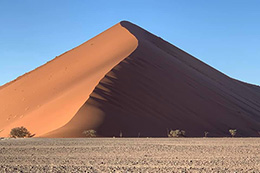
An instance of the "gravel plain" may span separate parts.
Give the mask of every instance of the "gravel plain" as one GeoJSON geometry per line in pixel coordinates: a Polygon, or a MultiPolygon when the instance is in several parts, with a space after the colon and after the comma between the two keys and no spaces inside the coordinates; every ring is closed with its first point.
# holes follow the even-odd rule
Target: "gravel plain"
{"type": "Polygon", "coordinates": [[[260,172],[260,138],[87,138],[65,139],[30,138],[32,139],[0,139],[0,172],[94,172],[224,172],[253,172],[257,173],[260,172]]]}

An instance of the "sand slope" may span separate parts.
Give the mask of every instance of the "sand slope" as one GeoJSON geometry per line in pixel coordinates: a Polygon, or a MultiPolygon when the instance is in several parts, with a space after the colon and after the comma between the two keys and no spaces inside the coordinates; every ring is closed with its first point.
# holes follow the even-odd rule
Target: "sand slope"
{"type": "Polygon", "coordinates": [[[49,63],[12,83],[5,86],[0,90],[0,112],[5,121],[0,123],[0,128],[5,130],[1,134],[7,135],[11,128],[22,124],[37,136],[46,137],[83,137],[82,131],[89,129],[96,129],[101,136],[118,136],[121,130],[124,136],[166,136],[169,129],[184,129],[188,136],[203,136],[205,131],[209,131],[211,136],[228,136],[228,129],[233,128],[238,129],[238,136],[257,136],[260,129],[260,87],[241,82],[228,77],[174,46],[138,27],[128,22],[121,22],[98,36],[49,63]]]}
{"type": "Polygon", "coordinates": [[[123,59],[132,53],[137,46],[137,39],[127,30],[119,24],[117,24],[108,30],[70,51],[63,54],[41,67],[0,88],[0,114],[1,118],[0,125],[0,129],[3,129],[0,136],[7,136],[11,128],[22,125],[26,127],[33,133],[39,136],[64,125],[70,120],[89,97],[90,94],[98,83],[104,76],[108,72],[123,59]]]}

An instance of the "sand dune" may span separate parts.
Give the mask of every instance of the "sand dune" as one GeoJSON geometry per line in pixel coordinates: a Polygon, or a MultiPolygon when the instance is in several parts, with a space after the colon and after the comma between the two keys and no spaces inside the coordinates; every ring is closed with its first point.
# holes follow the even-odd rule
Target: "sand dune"
{"type": "Polygon", "coordinates": [[[135,137],[139,134],[143,136],[166,136],[169,129],[184,129],[188,136],[203,136],[205,131],[209,131],[211,136],[228,136],[228,129],[235,127],[238,131],[238,136],[257,136],[260,129],[260,87],[238,81],[227,76],[202,62],[174,46],[131,23],[123,21],[94,38],[37,69],[0,88],[0,116],[4,120],[0,122],[1,136],[7,136],[11,128],[23,125],[38,136],[43,137],[83,137],[82,131],[89,129],[95,129],[102,136],[118,136],[121,131],[124,136],[135,137]]]}

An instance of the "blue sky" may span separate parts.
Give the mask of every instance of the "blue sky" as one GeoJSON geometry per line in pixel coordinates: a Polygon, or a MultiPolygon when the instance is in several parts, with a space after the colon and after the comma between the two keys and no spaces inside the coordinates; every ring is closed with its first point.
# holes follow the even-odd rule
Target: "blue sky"
{"type": "Polygon", "coordinates": [[[66,51],[71,49],[86,41],[115,24],[122,20],[128,20],[159,36],[229,76],[250,83],[260,85],[260,1],[256,0],[217,0],[213,1],[203,0],[162,0],[158,1],[146,0],[110,0],[99,1],[75,0],[46,0],[42,1],[36,0],[0,0],[0,85],[10,81],[23,74],[43,64],[66,51]]]}

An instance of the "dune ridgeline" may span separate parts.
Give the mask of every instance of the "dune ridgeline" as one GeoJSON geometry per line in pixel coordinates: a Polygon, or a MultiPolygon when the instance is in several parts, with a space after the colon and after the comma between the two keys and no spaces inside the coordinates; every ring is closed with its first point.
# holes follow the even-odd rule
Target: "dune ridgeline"
{"type": "Polygon", "coordinates": [[[42,66],[0,87],[0,136],[7,136],[12,128],[22,126],[26,128],[37,137],[69,137],[84,137],[83,131],[91,129],[96,130],[99,136],[108,137],[117,136],[121,133],[125,137],[166,137],[169,129],[180,129],[185,130],[187,136],[194,137],[203,137],[205,131],[209,132],[209,136],[223,137],[230,136],[228,129],[237,129],[237,136],[258,136],[260,131],[260,87],[242,82],[229,77],[158,37],[129,22],[124,21],[115,25],[109,29],[79,46],[59,56],[42,66]]]}

